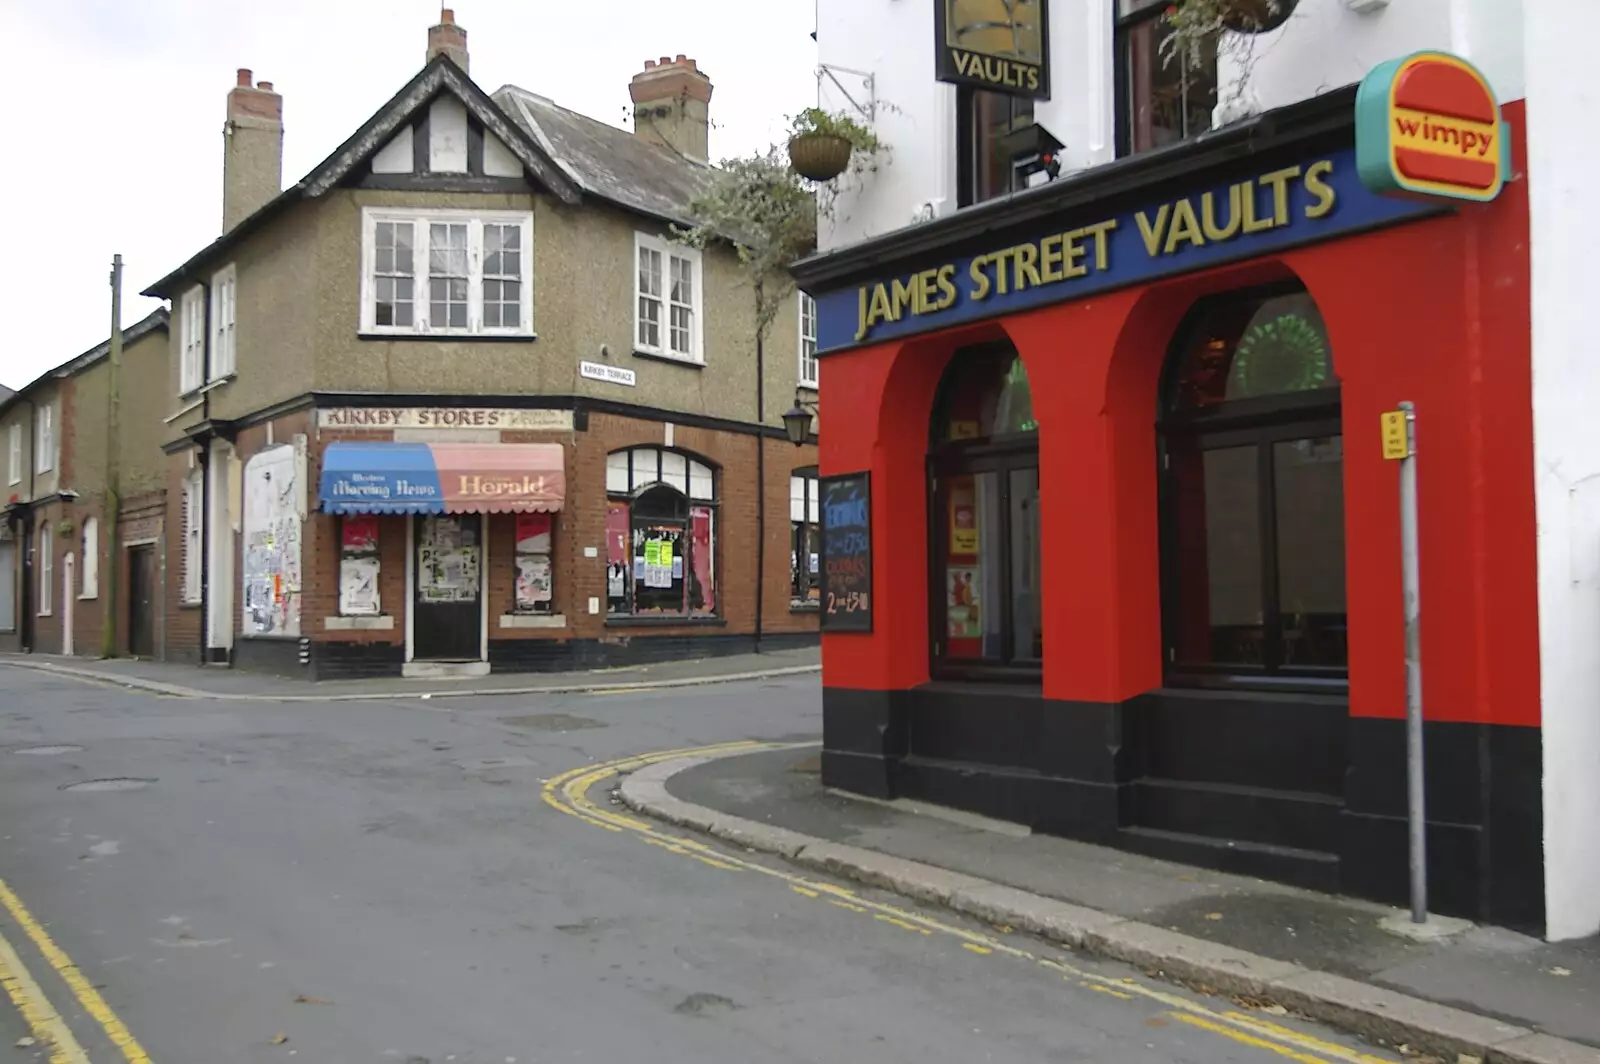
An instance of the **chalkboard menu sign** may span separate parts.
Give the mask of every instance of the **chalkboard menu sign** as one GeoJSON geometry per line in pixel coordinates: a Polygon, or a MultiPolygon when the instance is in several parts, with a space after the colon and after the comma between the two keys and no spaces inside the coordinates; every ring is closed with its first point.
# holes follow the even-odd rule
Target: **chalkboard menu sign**
{"type": "Polygon", "coordinates": [[[820,478],[822,556],[821,609],[821,628],[825,631],[871,632],[872,628],[872,548],[870,519],[871,501],[869,473],[862,472],[820,478]]]}

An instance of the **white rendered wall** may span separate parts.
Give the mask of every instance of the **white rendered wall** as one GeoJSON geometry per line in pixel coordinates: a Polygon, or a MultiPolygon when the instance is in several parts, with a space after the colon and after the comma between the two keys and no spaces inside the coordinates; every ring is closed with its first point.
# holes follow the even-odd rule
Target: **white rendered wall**
{"type": "MultiPolygon", "coordinates": [[[[938,217],[956,209],[955,89],[934,80],[934,0],[817,0],[819,62],[837,77],[843,89],[825,74],[819,78],[819,106],[862,118],[845,98],[844,89],[863,105],[874,95],[880,102],[873,128],[892,149],[889,163],[840,194],[832,220],[823,219],[819,236],[824,250],[906,227],[927,203],[938,217]],[[862,77],[846,70],[872,75],[874,93],[868,93],[862,77]]],[[[1220,96],[1224,104],[1242,103],[1233,116],[1286,105],[1357,81],[1378,63],[1426,48],[1445,49],[1470,59],[1491,79],[1502,101],[1523,98],[1522,0],[1391,0],[1384,8],[1361,15],[1344,0],[1301,0],[1293,16],[1277,31],[1252,37],[1229,36],[1219,61],[1220,96]]],[[[1052,99],[1036,104],[1036,119],[1065,145],[1062,156],[1064,174],[1114,159],[1114,0],[1053,0],[1050,14],[1052,99]]]]}
{"type": "Polygon", "coordinates": [[[1600,931],[1600,435],[1595,434],[1593,413],[1600,401],[1600,339],[1595,331],[1590,267],[1593,257],[1590,186],[1600,159],[1600,144],[1573,131],[1588,129],[1600,104],[1600,89],[1588,75],[1594,66],[1593,50],[1580,28],[1593,16],[1592,0],[1544,0],[1526,5],[1525,44],[1527,54],[1534,442],[1544,773],[1543,800],[1547,937],[1569,939],[1600,931]]]}

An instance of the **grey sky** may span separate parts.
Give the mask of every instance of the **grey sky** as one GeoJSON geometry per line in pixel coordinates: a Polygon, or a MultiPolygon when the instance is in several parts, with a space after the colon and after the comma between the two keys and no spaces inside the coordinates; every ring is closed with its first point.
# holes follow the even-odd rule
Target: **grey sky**
{"type": "MultiPolygon", "coordinates": [[[[18,387],[103,340],[109,331],[108,270],[114,252],[126,262],[124,324],[135,322],[159,304],[136,295],[220,233],[222,134],[226,95],[240,66],[273,83],[285,100],[284,182],[297,181],[399,89],[423,65],[427,27],[439,20],[437,0],[279,0],[253,5],[201,0],[0,0],[12,57],[0,74],[9,134],[0,188],[7,205],[0,285],[21,309],[0,348],[0,384],[18,387]]],[[[597,119],[626,127],[627,83],[647,58],[685,53],[713,79],[711,154],[715,158],[755,151],[781,138],[785,116],[815,103],[814,0],[620,0],[556,3],[545,0],[455,0],[456,20],[468,31],[472,76],[487,92],[511,82],[597,119]]]]}

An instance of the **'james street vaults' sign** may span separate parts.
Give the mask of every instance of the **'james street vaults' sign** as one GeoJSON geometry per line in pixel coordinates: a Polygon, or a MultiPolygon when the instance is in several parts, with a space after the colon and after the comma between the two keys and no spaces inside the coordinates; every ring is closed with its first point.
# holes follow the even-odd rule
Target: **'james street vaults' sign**
{"type": "Polygon", "coordinates": [[[938,80],[1011,95],[1048,99],[1050,95],[1048,72],[1048,0],[936,0],[936,67],[938,80]]]}

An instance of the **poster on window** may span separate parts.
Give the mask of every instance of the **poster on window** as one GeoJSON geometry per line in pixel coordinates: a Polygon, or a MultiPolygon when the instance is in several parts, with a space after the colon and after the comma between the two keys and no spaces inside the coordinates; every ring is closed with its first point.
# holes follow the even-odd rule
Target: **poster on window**
{"type": "Polygon", "coordinates": [[[949,498],[950,518],[950,555],[970,557],[979,554],[980,545],[976,514],[975,482],[973,477],[958,477],[951,481],[949,498]]]}
{"type": "Polygon", "coordinates": [[[472,602],[478,599],[479,571],[479,550],[475,547],[442,548],[431,546],[418,549],[417,586],[419,599],[428,602],[472,602]]]}
{"type": "Polygon", "coordinates": [[[689,581],[689,602],[691,611],[698,613],[715,613],[716,599],[714,585],[714,535],[713,512],[710,507],[697,506],[690,509],[691,533],[691,544],[688,569],[689,581]]]}
{"type": "Polygon", "coordinates": [[[378,559],[371,557],[347,557],[340,560],[339,613],[343,615],[377,615],[380,611],[378,584],[380,568],[378,559]]]}
{"type": "Polygon", "coordinates": [[[378,520],[376,516],[368,515],[353,515],[342,518],[342,535],[341,542],[342,550],[347,553],[371,553],[377,551],[378,539],[378,520]]]}
{"type": "Polygon", "coordinates": [[[517,553],[538,554],[549,554],[551,550],[552,515],[547,513],[523,513],[516,516],[516,548],[517,553]]]}
{"type": "Polygon", "coordinates": [[[979,570],[971,567],[949,568],[947,575],[947,604],[948,634],[951,639],[975,639],[981,636],[980,619],[979,570]]]}
{"type": "Polygon", "coordinates": [[[552,600],[552,583],[550,559],[547,555],[517,555],[516,562],[515,604],[518,609],[534,610],[552,600]]]}
{"type": "Polygon", "coordinates": [[[297,636],[300,631],[301,565],[301,486],[296,448],[286,444],[257,453],[243,466],[242,479],[241,573],[242,631],[249,635],[297,636]]]}

